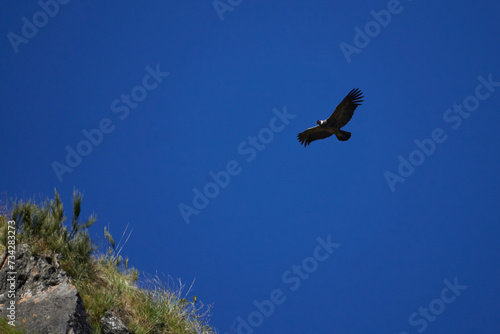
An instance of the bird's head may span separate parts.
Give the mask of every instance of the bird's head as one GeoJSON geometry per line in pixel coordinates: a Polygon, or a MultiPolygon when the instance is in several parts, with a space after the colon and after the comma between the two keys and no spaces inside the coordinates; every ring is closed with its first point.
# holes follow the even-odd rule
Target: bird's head
{"type": "Polygon", "coordinates": [[[321,125],[326,121],[321,120],[317,120],[317,122],[315,122],[319,125],[321,125]]]}

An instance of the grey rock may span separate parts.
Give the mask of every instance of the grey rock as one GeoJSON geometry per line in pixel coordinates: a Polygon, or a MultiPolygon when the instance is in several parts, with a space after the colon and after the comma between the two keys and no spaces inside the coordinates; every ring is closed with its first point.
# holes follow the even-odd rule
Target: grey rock
{"type": "Polygon", "coordinates": [[[14,258],[9,259],[8,254],[4,253],[0,259],[0,317],[7,316],[7,320],[12,320],[9,316],[12,312],[8,309],[15,300],[15,326],[24,325],[28,333],[51,334],[86,334],[90,333],[85,310],[81,299],[76,288],[72,283],[66,272],[59,268],[60,256],[46,257],[33,256],[27,244],[16,245],[16,250],[14,258]],[[15,284],[11,284],[12,279],[15,275],[15,284]],[[12,298],[12,290],[15,290],[15,297],[12,298]]]}
{"type": "Polygon", "coordinates": [[[104,334],[133,334],[114,313],[110,311],[107,311],[103,317],[101,319],[101,323],[104,334]]]}

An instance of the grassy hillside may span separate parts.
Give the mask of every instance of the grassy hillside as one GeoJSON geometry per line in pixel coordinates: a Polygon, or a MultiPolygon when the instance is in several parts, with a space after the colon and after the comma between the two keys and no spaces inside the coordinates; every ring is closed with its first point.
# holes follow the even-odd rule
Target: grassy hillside
{"type": "MultiPolygon", "coordinates": [[[[80,218],[82,195],[75,190],[73,198],[73,216],[70,223],[66,227],[63,204],[56,190],[54,199],[45,201],[41,204],[30,201],[17,201],[9,211],[5,206],[0,208],[0,255],[4,251],[7,244],[7,220],[16,221],[17,243],[28,243],[35,255],[49,255],[61,254],[60,265],[71,277],[83,300],[94,334],[101,334],[100,319],[108,310],[113,311],[135,334],[157,333],[182,334],[201,333],[205,334],[216,333],[208,324],[208,313],[211,307],[206,307],[194,297],[189,300],[185,298],[189,292],[181,282],[173,282],[174,289],[169,288],[169,281],[165,282],[156,277],[141,279],[140,284],[143,288],[138,288],[139,271],[129,266],[128,260],[120,256],[120,249],[109,232],[104,227],[104,234],[107,245],[104,250],[98,251],[96,245],[89,236],[88,229],[97,219],[93,216],[82,222],[80,218]]],[[[0,319],[0,329],[11,330],[5,322],[0,319]]],[[[21,331],[11,331],[16,334],[21,331]]]]}

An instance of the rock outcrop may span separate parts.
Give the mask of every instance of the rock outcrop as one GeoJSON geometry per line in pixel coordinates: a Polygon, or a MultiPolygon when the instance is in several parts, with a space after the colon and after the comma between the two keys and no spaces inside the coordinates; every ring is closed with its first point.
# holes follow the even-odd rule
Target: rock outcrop
{"type": "Polygon", "coordinates": [[[115,314],[110,311],[107,311],[103,317],[101,319],[101,323],[103,331],[104,334],[132,334],[132,333],[115,314]]]}
{"type": "Polygon", "coordinates": [[[59,256],[43,257],[33,256],[28,245],[22,244],[17,246],[13,257],[9,259],[9,253],[4,253],[0,259],[0,317],[7,317],[7,320],[18,327],[24,326],[28,333],[51,334],[85,334],[90,333],[84,306],[76,288],[72,283],[66,272],[59,268],[59,256]]]}

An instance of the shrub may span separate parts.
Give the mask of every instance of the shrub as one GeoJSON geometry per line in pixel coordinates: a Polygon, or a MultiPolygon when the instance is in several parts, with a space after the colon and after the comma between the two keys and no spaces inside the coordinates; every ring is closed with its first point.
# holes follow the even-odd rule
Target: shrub
{"type": "MultiPolygon", "coordinates": [[[[83,279],[92,277],[92,263],[91,255],[96,249],[89,236],[87,229],[95,223],[96,219],[93,215],[85,222],[80,222],[82,196],[76,189],[73,194],[73,214],[70,231],[63,223],[66,219],[63,206],[59,195],[55,189],[55,200],[45,200],[43,204],[39,205],[30,200],[26,202],[21,201],[15,202],[10,219],[16,221],[17,243],[26,243],[32,246],[32,252],[36,255],[49,255],[62,254],[61,266],[75,280],[83,279]]],[[[5,247],[7,240],[7,235],[3,233],[0,241],[5,247]]]]}

